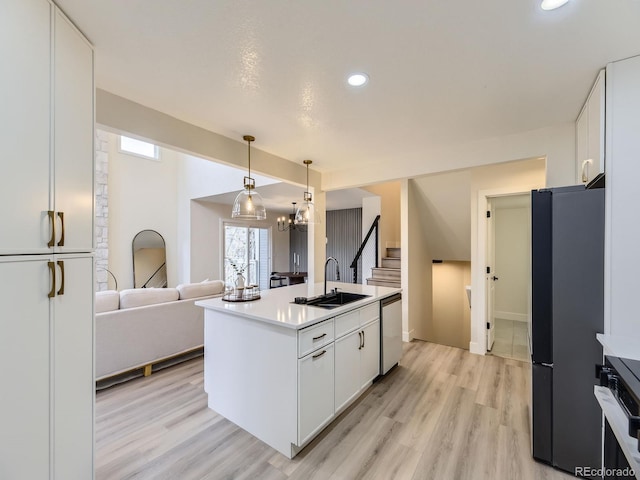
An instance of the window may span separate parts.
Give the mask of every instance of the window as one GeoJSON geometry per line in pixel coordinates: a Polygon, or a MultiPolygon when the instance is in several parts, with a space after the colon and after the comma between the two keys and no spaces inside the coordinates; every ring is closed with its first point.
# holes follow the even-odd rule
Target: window
{"type": "Polygon", "coordinates": [[[237,273],[241,273],[245,279],[246,284],[258,284],[261,290],[268,288],[271,269],[270,265],[271,261],[270,254],[271,248],[270,243],[270,228],[248,227],[230,223],[224,223],[224,279],[227,284],[235,285],[237,273]]]}
{"type": "Polygon", "coordinates": [[[121,135],[120,138],[120,151],[126,153],[150,159],[159,160],[159,147],[151,143],[128,137],[121,135]]]}

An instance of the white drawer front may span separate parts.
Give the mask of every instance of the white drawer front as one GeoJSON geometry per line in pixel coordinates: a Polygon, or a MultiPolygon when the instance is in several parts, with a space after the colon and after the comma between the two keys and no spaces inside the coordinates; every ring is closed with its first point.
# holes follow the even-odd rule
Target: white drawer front
{"type": "Polygon", "coordinates": [[[360,309],[357,309],[350,312],[335,317],[335,333],[336,339],[356,329],[360,326],[360,309]]]}
{"type": "Polygon", "coordinates": [[[334,339],[334,319],[330,319],[319,324],[300,331],[298,333],[298,354],[300,358],[317,349],[333,341],[334,339]]]}
{"type": "Polygon", "coordinates": [[[380,302],[376,302],[360,308],[360,325],[363,326],[372,321],[379,318],[380,314],[380,302]]]}

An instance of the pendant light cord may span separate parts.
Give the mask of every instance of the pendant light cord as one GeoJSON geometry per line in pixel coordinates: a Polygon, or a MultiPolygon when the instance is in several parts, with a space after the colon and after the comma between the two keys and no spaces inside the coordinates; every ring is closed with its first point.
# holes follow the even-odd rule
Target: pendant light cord
{"type": "Polygon", "coordinates": [[[248,146],[248,177],[251,178],[251,162],[250,149],[250,145],[251,141],[249,140],[247,140],[248,146]]]}

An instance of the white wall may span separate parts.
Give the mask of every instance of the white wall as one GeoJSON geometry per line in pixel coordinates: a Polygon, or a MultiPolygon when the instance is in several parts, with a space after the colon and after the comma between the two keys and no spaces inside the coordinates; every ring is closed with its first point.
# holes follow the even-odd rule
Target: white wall
{"type": "MultiPolygon", "coordinates": [[[[363,241],[377,215],[382,215],[382,200],[380,196],[374,196],[370,197],[366,197],[362,199],[362,236],[361,241],[363,241]]],[[[372,274],[371,270],[376,264],[374,241],[373,237],[371,237],[362,255],[362,276],[359,280],[359,283],[366,284],[366,279],[371,278],[372,274]]],[[[381,265],[380,259],[384,252],[384,242],[379,243],[378,258],[378,265],[381,265]]],[[[382,232],[380,232],[379,239],[382,240],[382,232]]],[[[351,281],[350,279],[344,281],[351,281]]]]}
{"type": "Polygon", "coordinates": [[[547,187],[570,185],[575,182],[575,123],[571,122],[564,124],[506,136],[487,139],[432,150],[421,162],[411,162],[403,161],[402,154],[381,164],[369,165],[367,169],[351,168],[346,164],[344,170],[329,172],[322,175],[322,189],[327,190],[355,187],[406,178],[412,178],[435,173],[444,172],[532,158],[546,158],[547,168],[544,181],[547,187]]]}
{"type": "Polygon", "coordinates": [[[168,286],[174,286],[178,283],[177,214],[176,198],[177,192],[177,154],[167,149],[161,149],[159,161],[147,159],[118,152],[118,135],[109,134],[108,195],[109,223],[109,269],[117,278],[119,290],[133,288],[132,240],[139,231],[149,229],[158,231],[165,238],[166,248],[168,286]]]}
{"type": "Polygon", "coordinates": [[[494,212],[495,238],[495,268],[494,273],[499,279],[495,284],[495,294],[494,313],[496,318],[500,318],[519,321],[528,321],[529,300],[530,269],[530,208],[523,206],[512,207],[512,197],[498,197],[492,201],[494,212]]]}
{"type": "Polygon", "coordinates": [[[432,315],[432,259],[423,226],[420,221],[418,196],[420,191],[413,180],[402,181],[401,200],[401,220],[402,230],[401,247],[402,251],[401,266],[401,283],[403,287],[403,340],[408,341],[414,338],[425,339],[428,335],[428,324],[432,315]]]}
{"type": "MultiPolygon", "coordinates": [[[[201,281],[207,278],[218,279],[223,278],[223,254],[222,221],[230,220],[231,206],[201,201],[191,201],[190,223],[191,227],[190,249],[191,253],[190,262],[191,282],[201,281]]],[[[271,214],[266,222],[233,222],[261,228],[271,227],[272,249],[272,271],[289,271],[289,232],[277,232],[277,216],[271,214]]]]}
{"type": "Polygon", "coordinates": [[[450,261],[432,265],[432,288],[433,292],[431,321],[425,322],[425,338],[417,337],[430,342],[452,346],[464,349],[469,349],[470,331],[470,311],[465,286],[469,284],[471,275],[470,262],[450,261]]]}
{"type": "Polygon", "coordinates": [[[472,289],[471,332],[470,352],[481,354],[486,353],[486,318],[485,278],[486,256],[486,213],[487,205],[486,196],[498,196],[507,194],[522,193],[545,186],[545,161],[538,159],[524,161],[484,167],[472,170],[471,213],[471,267],[472,289]]]}

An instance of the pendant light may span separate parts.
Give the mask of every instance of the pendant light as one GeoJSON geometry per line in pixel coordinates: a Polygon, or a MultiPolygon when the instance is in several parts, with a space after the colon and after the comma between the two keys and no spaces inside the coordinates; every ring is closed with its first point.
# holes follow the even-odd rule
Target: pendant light
{"type": "Polygon", "coordinates": [[[284,216],[277,219],[277,223],[278,231],[285,232],[291,230],[297,230],[301,232],[307,232],[305,225],[295,223],[295,217],[297,210],[296,206],[298,202],[292,202],[293,207],[292,212],[288,216],[288,218],[284,216]]]}
{"type": "Polygon", "coordinates": [[[307,189],[304,193],[304,202],[301,207],[298,208],[295,215],[294,222],[297,225],[302,225],[318,223],[320,222],[318,215],[316,215],[316,210],[314,205],[312,202],[312,195],[309,191],[309,166],[313,162],[310,160],[304,160],[303,162],[307,168],[307,189]]]}
{"type": "Polygon", "coordinates": [[[266,220],[266,211],[263,200],[259,193],[255,191],[255,181],[251,176],[250,149],[250,143],[256,139],[252,136],[246,135],[242,137],[248,144],[248,176],[244,176],[244,188],[237,196],[234,202],[232,210],[232,218],[236,219],[253,220],[266,220]]]}

